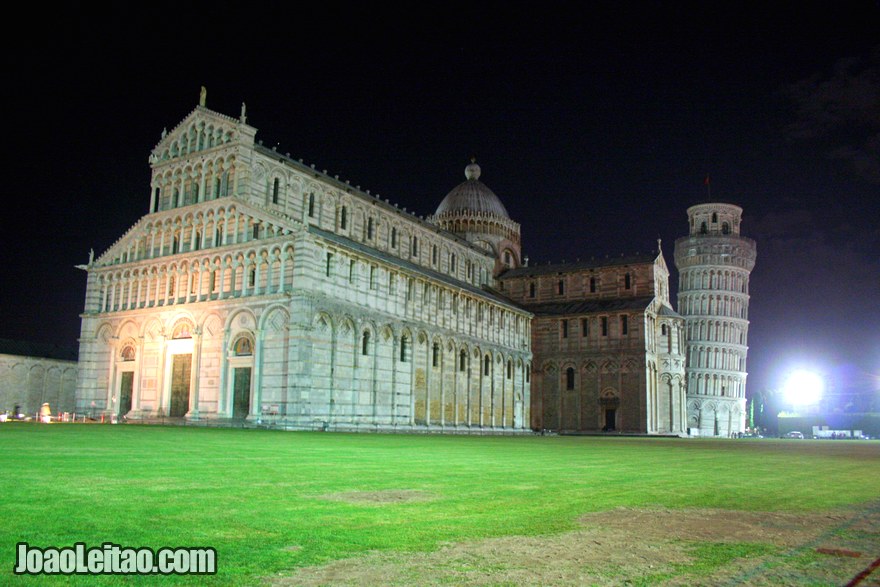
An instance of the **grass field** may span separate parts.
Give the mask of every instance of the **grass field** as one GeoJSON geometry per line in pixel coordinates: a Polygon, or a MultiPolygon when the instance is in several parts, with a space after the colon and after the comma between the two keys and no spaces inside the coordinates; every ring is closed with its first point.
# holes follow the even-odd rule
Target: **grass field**
{"type": "Polygon", "coordinates": [[[340,584],[435,583],[450,584],[715,584],[722,579],[732,584],[843,584],[880,554],[880,443],[872,441],[718,440],[573,437],[461,437],[405,435],[364,435],[109,425],[40,425],[0,424],[3,471],[0,482],[3,523],[0,532],[0,584],[35,582],[33,578],[12,576],[17,541],[39,546],[99,545],[107,541],[127,546],[214,546],[218,552],[218,574],[214,577],[42,577],[42,582],[89,584],[340,584]],[[862,553],[859,558],[816,553],[821,545],[862,553]]]}

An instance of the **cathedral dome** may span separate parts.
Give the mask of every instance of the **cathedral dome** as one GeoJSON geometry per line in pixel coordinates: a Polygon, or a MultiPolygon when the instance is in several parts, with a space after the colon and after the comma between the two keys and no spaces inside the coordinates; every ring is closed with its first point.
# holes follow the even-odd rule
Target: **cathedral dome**
{"type": "Polygon", "coordinates": [[[442,201],[435,212],[435,216],[466,213],[488,214],[503,218],[510,218],[504,206],[492,190],[479,180],[481,172],[480,166],[473,162],[465,168],[466,180],[451,190],[442,201]]]}

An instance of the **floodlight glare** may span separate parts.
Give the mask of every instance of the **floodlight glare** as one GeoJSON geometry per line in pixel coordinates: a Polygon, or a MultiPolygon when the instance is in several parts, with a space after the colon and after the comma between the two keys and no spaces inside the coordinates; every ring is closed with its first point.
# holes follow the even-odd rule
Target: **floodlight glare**
{"type": "Polygon", "coordinates": [[[807,371],[795,371],[789,378],[784,388],[784,394],[788,403],[795,405],[800,405],[804,406],[818,403],[824,388],[823,379],[815,373],[807,371]]]}

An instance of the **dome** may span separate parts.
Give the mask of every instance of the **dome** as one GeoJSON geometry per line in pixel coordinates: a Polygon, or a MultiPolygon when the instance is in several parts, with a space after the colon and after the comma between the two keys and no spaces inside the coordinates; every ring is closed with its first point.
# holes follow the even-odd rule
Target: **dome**
{"type": "Polygon", "coordinates": [[[510,218],[504,206],[491,189],[479,180],[481,172],[480,166],[473,162],[465,168],[466,181],[453,188],[442,201],[435,212],[435,216],[450,214],[473,212],[493,215],[504,218],[510,218]]]}

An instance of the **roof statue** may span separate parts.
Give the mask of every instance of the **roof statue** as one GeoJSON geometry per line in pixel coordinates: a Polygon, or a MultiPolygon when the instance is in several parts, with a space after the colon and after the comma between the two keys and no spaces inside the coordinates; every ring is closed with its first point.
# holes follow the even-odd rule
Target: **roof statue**
{"type": "Polygon", "coordinates": [[[206,103],[207,91],[205,86],[201,86],[199,102],[199,106],[206,107],[206,103]]]}

